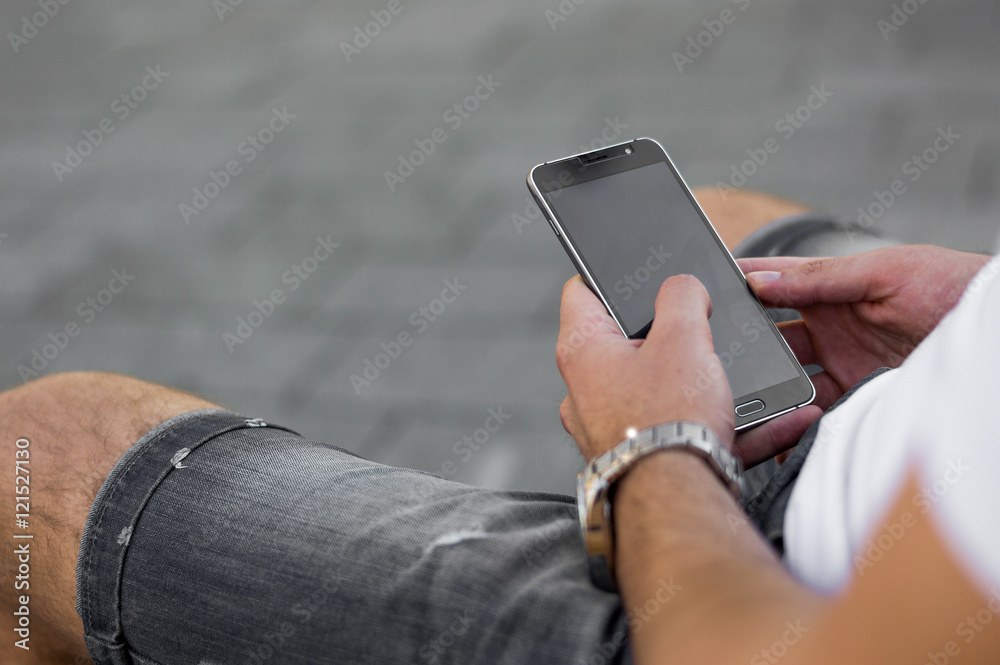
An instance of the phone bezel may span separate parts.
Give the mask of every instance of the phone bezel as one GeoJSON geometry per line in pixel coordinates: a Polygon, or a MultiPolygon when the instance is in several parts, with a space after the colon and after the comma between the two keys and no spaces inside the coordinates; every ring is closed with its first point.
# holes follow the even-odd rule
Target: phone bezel
{"type": "Polygon", "coordinates": [[[630,336],[614,307],[606,296],[561,222],[545,198],[545,194],[557,196],[560,189],[661,162],[666,164],[733,269],[743,282],[749,296],[759,310],[799,374],[796,378],[741,396],[734,396],[734,414],[736,430],[746,429],[811,403],[816,395],[815,387],[747,282],[743,273],[666,151],[654,138],[642,137],[598,149],[571,155],[537,165],[528,173],[527,182],[530,192],[583,279],[602,302],[624,336],[634,338],[644,337],[652,321],[630,336]],[[735,408],[759,399],[765,404],[765,410],[746,416],[738,416],[735,408]]]}

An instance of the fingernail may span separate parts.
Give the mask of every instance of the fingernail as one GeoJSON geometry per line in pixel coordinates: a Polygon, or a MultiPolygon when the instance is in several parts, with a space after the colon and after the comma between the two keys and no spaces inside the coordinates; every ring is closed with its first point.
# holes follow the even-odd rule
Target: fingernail
{"type": "Polygon", "coordinates": [[[760,284],[765,284],[778,280],[782,273],[775,271],[758,271],[747,274],[747,280],[760,284]]]}

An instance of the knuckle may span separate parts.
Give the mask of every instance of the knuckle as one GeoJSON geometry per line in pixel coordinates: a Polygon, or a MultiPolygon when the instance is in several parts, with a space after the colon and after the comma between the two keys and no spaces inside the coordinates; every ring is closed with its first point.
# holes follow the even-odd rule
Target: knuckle
{"type": "Polygon", "coordinates": [[[823,260],[817,260],[819,261],[814,261],[803,264],[799,269],[803,274],[809,275],[822,272],[827,268],[823,264],[823,260]]]}
{"type": "Polygon", "coordinates": [[[692,292],[705,289],[699,280],[694,276],[690,274],[679,274],[671,277],[664,281],[661,287],[661,293],[663,290],[670,291],[688,291],[692,292]]]}
{"type": "Polygon", "coordinates": [[[821,275],[834,269],[839,262],[837,257],[816,259],[803,264],[798,268],[801,274],[810,275],[821,275]]]}
{"type": "Polygon", "coordinates": [[[573,420],[572,407],[568,395],[560,405],[559,412],[561,423],[563,427],[568,433],[572,433],[573,426],[572,425],[573,420]]]}
{"type": "Polygon", "coordinates": [[[557,367],[561,373],[564,373],[566,369],[569,365],[573,354],[573,350],[570,345],[562,340],[557,342],[555,353],[555,358],[557,367]]]}

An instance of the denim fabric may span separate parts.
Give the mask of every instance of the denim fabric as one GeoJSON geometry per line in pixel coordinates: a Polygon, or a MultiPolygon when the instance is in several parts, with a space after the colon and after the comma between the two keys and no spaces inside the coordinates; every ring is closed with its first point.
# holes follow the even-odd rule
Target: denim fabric
{"type": "Polygon", "coordinates": [[[212,410],[179,415],[146,435],[121,458],[101,488],[86,523],[78,569],[78,607],[91,657],[99,664],[259,665],[284,663],[419,664],[628,663],[626,621],[618,595],[600,591],[589,583],[574,498],[554,494],[479,489],[423,472],[378,464],[331,445],[304,439],[288,430],[227,411],[212,410]]]}

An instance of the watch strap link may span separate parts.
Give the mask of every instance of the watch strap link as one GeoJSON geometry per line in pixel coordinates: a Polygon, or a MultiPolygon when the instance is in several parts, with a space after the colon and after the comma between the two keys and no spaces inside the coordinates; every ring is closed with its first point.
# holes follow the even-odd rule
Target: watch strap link
{"type": "Polygon", "coordinates": [[[590,461],[578,477],[578,507],[591,580],[597,587],[610,591],[617,591],[614,575],[614,533],[610,498],[615,484],[639,459],[659,450],[673,449],[686,450],[704,459],[735,498],[739,499],[745,491],[741,460],[724,448],[712,431],[703,425],[689,422],[674,422],[648,428],[628,437],[612,449],[590,461]]]}

